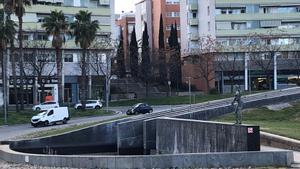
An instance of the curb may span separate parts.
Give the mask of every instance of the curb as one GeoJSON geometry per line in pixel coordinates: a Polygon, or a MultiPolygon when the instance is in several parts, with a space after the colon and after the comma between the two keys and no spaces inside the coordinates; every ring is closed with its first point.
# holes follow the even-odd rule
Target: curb
{"type": "Polygon", "coordinates": [[[262,146],[263,145],[280,148],[285,149],[293,150],[296,151],[300,151],[300,141],[298,140],[285,137],[273,134],[260,131],[260,137],[262,146]]]}

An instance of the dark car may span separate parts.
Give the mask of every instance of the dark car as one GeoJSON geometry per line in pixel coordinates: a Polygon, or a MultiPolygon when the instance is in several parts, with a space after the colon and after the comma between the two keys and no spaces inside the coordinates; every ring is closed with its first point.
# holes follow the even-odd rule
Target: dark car
{"type": "Polygon", "coordinates": [[[127,110],[126,114],[128,115],[137,114],[142,114],[151,113],[153,112],[153,108],[147,104],[145,103],[140,103],[136,104],[133,106],[128,110],[127,110]]]}

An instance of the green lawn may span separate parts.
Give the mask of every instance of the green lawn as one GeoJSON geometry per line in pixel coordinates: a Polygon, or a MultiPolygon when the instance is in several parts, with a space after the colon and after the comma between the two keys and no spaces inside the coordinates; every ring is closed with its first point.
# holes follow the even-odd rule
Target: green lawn
{"type": "MultiPolygon", "coordinates": [[[[17,113],[13,111],[9,111],[8,114],[8,124],[10,125],[19,124],[23,124],[30,123],[31,117],[39,113],[31,110],[26,110],[19,113],[17,113]]],[[[107,112],[103,109],[99,110],[85,110],[87,111],[76,110],[72,108],[69,108],[69,110],[71,118],[77,117],[94,116],[99,116],[110,115],[114,113],[111,111],[107,112]]],[[[4,115],[2,111],[0,114],[0,126],[4,124],[4,115]]]]}
{"type": "MultiPolygon", "coordinates": [[[[137,99],[125,101],[120,101],[110,102],[110,106],[129,106],[142,102],[147,103],[151,105],[172,105],[185,104],[189,104],[190,100],[189,96],[173,96],[171,97],[154,98],[142,99],[137,99]]],[[[200,95],[192,96],[191,99],[192,103],[199,103],[214,100],[226,98],[231,97],[234,95],[232,94],[222,94],[224,95],[216,94],[202,94],[200,95]]]]}
{"type": "MultiPolygon", "coordinates": [[[[263,107],[261,108],[244,110],[242,114],[243,124],[252,124],[259,125],[261,130],[264,131],[271,133],[280,135],[300,140],[300,102],[295,102],[297,103],[292,103],[293,106],[279,111],[274,111],[266,109],[268,108],[263,107]]],[[[230,122],[235,122],[233,113],[216,118],[217,119],[213,119],[217,121],[230,122]]]]}

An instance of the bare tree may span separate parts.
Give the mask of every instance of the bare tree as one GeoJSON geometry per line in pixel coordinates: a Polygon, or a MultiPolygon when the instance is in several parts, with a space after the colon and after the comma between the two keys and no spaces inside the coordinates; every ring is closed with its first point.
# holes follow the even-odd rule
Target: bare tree
{"type": "Polygon", "coordinates": [[[231,93],[233,93],[233,91],[235,83],[236,78],[239,76],[239,70],[240,72],[243,68],[240,60],[237,52],[235,49],[236,49],[236,47],[232,47],[232,48],[228,46],[219,46],[222,48],[219,50],[227,48],[226,49],[226,52],[219,53],[216,57],[215,60],[215,67],[216,65],[218,69],[223,72],[226,72],[226,75],[229,79],[231,88],[230,89],[231,93]]]}
{"type": "Polygon", "coordinates": [[[27,76],[32,76],[37,78],[37,84],[39,85],[41,92],[41,100],[39,101],[43,102],[44,101],[45,93],[45,86],[48,82],[49,81],[55,77],[55,72],[54,74],[55,66],[55,62],[53,62],[54,51],[49,51],[49,48],[46,46],[49,45],[46,41],[31,41],[25,43],[25,49],[29,50],[30,52],[28,56],[28,54],[24,54],[24,60],[25,60],[24,64],[26,69],[24,73],[27,76]]]}
{"type": "Polygon", "coordinates": [[[246,46],[246,50],[250,57],[250,60],[254,67],[255,67],[262,72],[263,76],[267,77],[266,78],[266,84],[269,86],[265,86],[265,88],[270,89],[272,89],[271,76],[272,78],[272,71],[274,67],[274,60],[276,56],[277,54],[278,56],[280,49],[281,51],[281,46],[278,42],[278,36],[273,35],[272,31],[270,33],[262,35],[260,34],[254,34],[249,36],[249,45],[246,46]]]}
{"type": "Polygon", "coordinates": [[[300,51],[292,51],[294,52],[289,52],[291,53],[293,66],[296,70],[297,75],[296,84],[299,85],[300,85],[300,51]]]}
{"type": "Polygon", "coordinates": [[[95,74],[99,77],[105,77],[105,93],[106,111],[108,111],[108,107],[110,92],[110,81],[113,75],[111,68],[112,62],[113,60],[116,56],[117,52],[116,47],[117,47],[117,43],[111,39],[109,38],[99,38],[94,41],[90,48],[90,64],[91,71],[95,72],[95,74]]]}
{"type": "Polygon", "coordinates": [[[192,78],[197,79],[203,79],[205,82],[206,91],[209,91],[211,88],[211,83],[215,78],[215,72],[213,62],[217,54],[218,50],[216,42],[212,37],[208,36],[200,39],[197,48],[196,48],[189,52],[190,57],[192,61],[196,68],[196,72],[200,72],[192,78]]]}

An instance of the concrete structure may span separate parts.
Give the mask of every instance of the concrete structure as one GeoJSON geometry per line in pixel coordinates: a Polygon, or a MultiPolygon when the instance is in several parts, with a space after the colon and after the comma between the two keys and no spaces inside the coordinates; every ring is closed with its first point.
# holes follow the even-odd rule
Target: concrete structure
{"type": "MultiPolygon", "coordinates": [[[[183,120],[186,119],[207,119],[231,112],[234,109],[230,105],[232,98],[198,104],[191,106],[177,108],[172,111],[166,111],[127,118],[94,126],[80,130],[55,136],[31,140],[13,141],[9,143],[11,149],[27,153],[50,154],[57,154],[61,155],[66,154],[105,153],[113,154],[118,153],[123,155],[126,149],[126,153],[139,154],[148,153],[156,149],[163,153],[170,153],[176,151],[176,139],[177,141],[178,152],[185,152],[191,144],[179,144],[184,134],[188,139],[193,135],[197,138],[197,134],[191,134],[195,126],[200,125],[201,122],[193,120],[183,120]],[[154,119],[160,117],[173,117],[182,119],[175,119],[163,118],[158,120],[166,120],[169,122],[161,122],[156,126],[154,119]],[[175,147],[170,147],[172,139],[175,147]],[[167,129],[169,136],[163,134],[167,129]],[[176,131],[178,134],[175,139],[176,131]],[[185,128],[185,132],[181,130],[185,128]]],[[[249,152],[245,153],[246,163],[242,157],[244,152],[232,153],[227,153],[195,154],[190,158],[189,154],[154,156],[109,156],[101,156],[93,160],[93,156],[89,156],[88,164],[79,160],[86,160],[84,155],[74,159],[66,156],[27,155],[28,157],[24,154],[20,153],[22,156],[4,153],[0,152],[0,157],[8,161],[14,160],[14,162],[23,163],[25,159],[32,164],[49,165],[76,165],[81,167],[99,165],[97,166],[109,165],[112,163],[107,163],[108,158],[112,158],[116,164],[120,159],[123,163],[123,169],[126,164],[133,166],[164,166],[160,168],[176,166],[207,166],[211,167],[238,166],[246,166],[283,165],[290,165],[293,158],[290,153],[281,156],[280,153],[274,154],[267,152],[249,152]],[[214,162],[214,166],[209,162],[211,158],[217,159],[218,163],[214,162]],[[172,157],[178,157],[188,159],[181,162],[172,157]],[[53,161],[49,160],[44,161],[40,158],[53,157],[53,161]],[[194,163],[195,158],[203,163],[194,163]],[[138,160],[139,164],[135,164],[136,158],[143,158],[138,160]],[[71,160],[62,162],[66,158],[71,160]],[[35,160],[31,162],[27,158],[35,160]],[[232,157],[234,161],[227,159],[232,157]],[[256,154],[254,158],[251,154],[256,154]],[[34,158],[38,157],[39,161],[34,158]],[[237,154],[241,156],[234,156],[237,154]]],[[[246,108],[256,107],[272,103],[293,101],[300,98],[300,88],[294,88],[281,91],[275,91],[255,94],[247,96],[243,98],[246,108]]],[[[257,135],[257,129],[245,126],[226,125],[221,127],[212,127],[202,128],[208,132],[198,132],[199,136],[203,133],[211,133],[218,132],[218,138],[213,135],[202,138],[211,138],[206,144],[212,143],[211,148],[205,150],[215,150],[214,147],[222,151],[224,147],[218,147],[216,139],[222,140],[223,135],[222,131],[234,130],[238,128],[244,133],[257,135]]],[[[247,151],[252,146],[257,148],[257,142],[239,140],[236,144],[245,145],[240,147],[248,146],[247,151]],[[253,142],[253,146],[248,144],[253,142]]],[[[206,125],[218,125],[217,123],[203,122],[206,125]]],[[[228,132],[226,136],[238,134],[228,132]]],[[[188,142],[192,144],[195,140],[193,139],[188,142]]],[[[235,140],[232,137],[225,140],[235,140]]],[[[240,138],[238,135],[234,137],[240,138]]]]}
{"type": "MultiPolygon", "coordinates": [[[[251,151],[260,151],[260,133],[259,126],[243,125],[237,125],[222,123],[204,121],[169,118],[158,118],[153,120],[156,125],[155,128],[156,137],[152,138],[151,137],[147,137],[148,133],[146,132],[153,130],[153,128],[149,128],[144,129],[147,138],[151,139],[151,140],[157,144],[154,150],[147,150],[151,152],[156,151],[156,154],[172,154],[191,153],[214,152],[228,152],[251,151]]],[[[147,127],[147,124],[143,126],[147,127]]],[[[148,140],[145,140],[146,143],[148,140]]],[[[147,121],[151,123],[151,121],[147,121]]]]}
{"type": "MultiPolygon", "coordinates": [[[[57,99],[57,79],[48,76],[53,76],[56,74],[55,61],[55,52],[51,45],[52,37],[48,37],[45,31],[41,26],[44,21],[44,18],[50,15],[51,11],[58,10],[64,12],[66,18],[69,23],[73,22],[76,13],[81,10],[87,10],[92,13],[92,20],[99,20],[100,28],[97,34],[97,38],[102,39],[108,39],[112,38],[113,26],[115,24],[114,11],[114,0],[102,0],[98,1],[92,0],[88,0],[84,1],[80,0],[54,0],[48,1],[42,0],[38,0],[36,4],[26,8],[26,12],[23,17],[24,45],[25,70],[27,77],[24,86],[28,86],[28,98],[25,96],[27,102],[31,104],[36,103],[41,101],[41,90],[37,82],[37,78],[29,64],[28,65],[30,58],[34,58],[37,51],[39,56],[45,55],[49,55],[49,61],[48,68],[43,71],[43,79],[46,83],[46,92],[52,92],[57,99]],[[41,50],[47,52],[40,52],[37,48],[37,43],[41,44],[42,41],[44,45],[41,50]]],[[[62,77],[64,88],[63,93],[64,99],[63,97],[64,102],[77,103],[79,98],[79,84],[81,74],[79,64],[81,53],[80,47],[75,45],[74,38],[66,36],[66,41],[63,46],[63,73],[62,77]]],[[[103,86],[95,72],[90,71],[89,82],[89,96],[96,99],[102,97],[101,93],[103,86]]],[[[9,76],[10,85],[9,96],[9,104],[13,104],[17,102],[14,98],[14,92],[12,82],[12,71],[9,69],[9,76]]],[[[105,62],[106,55],[109,50],[104,49],[99,51],[100,59],[105,62]]],[[[11,19],[18,23],[17,17],[13,15],[11,19]]],[[[19,82],[20,77],[17,77],[17,84],[19,82]]],[[[10,62],[8,67],[11,68],[10,62]]]]}
{"type": "Polygon", "coordinates": [[[179,0],[143,0],[136,4],[136,16],[135,14],[136,22],[136,26],[137,40],[141,39],[143,31],[143,27],[142,25],[145,21],[148,25],[149,40],[150,46],[153,49],[158,49],[159,47],[159,40],[160,18],[161,13],[162,15],[164,26],[165,45],[167,48],[168,44],[168,38],[170,35],[171,25],[176,23],[179,37],[180,39],[180,15],[179,0]]]}
{"type": "Polygon", "coordinates": [[[132,32],[134,27],[135,27],[135,14],[132,12],[128,13],[123,13],[119,16],[121,17],[117,19],[116,24],[117,24],[119,28],[119,33],[121,28],[122,29],[123,39],[123,44],[125,59],[125,64],[126,72],[130,72],[130,63],[129,52],[129,48],[131,37],[132,32]]]}
{"type": "MultiPolygon", "coordinates": [[[[212,0],[213,5],[210,7],[212,16],[216,16],[212,19],[210,24],[215,25],[210,36],[216,37],[217,42],[222,45],[221,53],[219,56],[221,60],[224,55],[229,56],[228,65],[232,63],[241,66],[233,71],[229,68],[223,69],[215,66],[215,84],[218,89],[223,92],[230,91],[230,83],[238,84],[246,90],[267,89],[266,81],[267,76],[262,67],[257,65],[249,55],[249,45],[269,45],[269,48],[273,46],[275,53],[266,60],[271,62],[268,75],[270,73],[272,84],[272,89],[279,89],[289,87],[290,84],[296,84],[298,67],[297,54],[293,53],[299,51],[300,23],[300,3],[296,0],[280,0],[276,1],[262,0],[253,1],[243,0],[232,1],[220,0],[212,0]],[[257,44],[251,35],[258,34],[261,38],[261,43],[257,44]],[[237,75],[232,82],[230,80],[231,72],[236,72],[237,75]]],[[[191,14],[199,14],[199,11],[208,11],[205,6],[206,0],[198,0],[194,1],[182,1],[181,12],[181,22],[190,24],[188,27],[182,26],[182,36],[192,32],[188,29],[199,24],[199,27],[208,25],[207,21],[201,21],[198,19],[190,20],[186,17],[186,13],[191,14]]],[[[181,40],[182,52],[190,50],[194,47],[188,44],[198,43],[198,37],[193,36],[189,36],[181,40]]],[[[193,67],[187,63],[188,70],[182,70],[185,72],[193,72],[193,67]]],[[[208,18],[208,13],[198,18],[208,18]]],[[[260,53],[265,49],[260,49],[260,53]]],[[[200,82],[194,82],[195,85],[200,82]]],[[[201,89],[203,87],[196,85],[201,89]]]]}
{"type": "Polygon", "coordinates": [[[90,155],[86,156],[82,155],[78,156],[58,155],[45,155],[27,154],[15,152],[9,149],[8,145],[0,145],[0,158],[6,161],[16,163],[25,163],[33,165],[56,167],[79,168],[105,168],[109,169],[140,168],[185,168],[189,167],[194,168],[220,168],[227,167],[225,168],[238,167],[267,167],[271,166],[282,167],[289,167],[293,162],[293,153],[290,151],[277,151],[255,152],[246,152],[224,153],[181,154],[171,155],[160,155],[138,156],[100,156],[90,155]]]}

